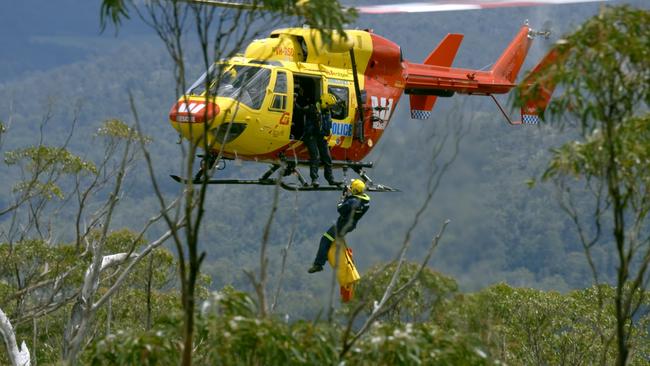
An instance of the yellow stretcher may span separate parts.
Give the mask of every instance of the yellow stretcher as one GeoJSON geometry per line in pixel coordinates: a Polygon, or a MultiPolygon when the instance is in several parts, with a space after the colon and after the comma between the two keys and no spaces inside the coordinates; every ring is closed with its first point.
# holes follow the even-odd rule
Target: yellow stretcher
{"type": "Polygon", "coordinates": [[[351,300],[354,294],[354,288],[356,284],[360,279],[360,276],[354,264],[352,253],[352,249],[347,246],[344,240],[338,240],[333,242],[328,252],[328,260],[332,268],[336,270],[337,279],[339,283],[342,302],[347,302],[351,300]],[[339,259],[337,264],[336,257],[337,250],[339,259]]]}

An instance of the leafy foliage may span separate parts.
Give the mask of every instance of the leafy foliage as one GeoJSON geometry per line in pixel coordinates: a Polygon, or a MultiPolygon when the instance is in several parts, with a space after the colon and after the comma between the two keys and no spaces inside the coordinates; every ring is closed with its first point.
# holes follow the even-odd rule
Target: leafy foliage
{"type": "Polygon", "coordinates": [[[626,365],[632,345],[629,341],[631,330],[628,326],[639,310],[638,301],[633,300],[646,291],[646,272],[650,263],[650,243],[646,231],[650,206],[648,184],[650,140],[649,127],[650,115],[647,111],[650,103],[650,11],[623,6],[604,9],[599,16],[590,19],[555,49],[561,54],[562,62],[541,71],[541,79],[551,80],[562,88],[562,94],[550,104],[552,115],[563,125],[578,124],[584,141],[571,142],[553,151],[553,157],[543,177],[552,180],[559,189],[562,206],[576,226],[595,281],[609,269],[596,265],[592,255],[595,243],[607,244],[616,250],[618,262],[616,266],[616,292],[612,294],[616,309],[616,365],[626,365]],[[591,207],[587,209],[576,205],[573,190],[576,183],[570,180],[575,177],[590,195],[591,207]]]}
{"type": "MultiPolygon", "coordinates": [[[[611,341],[615,335],[614,328],[616,321],[615,307],[612,299],[615,290],[607,286],[595,287],[570,292],[565,295],[555,292],[521,288],[517,289],[504,284],[498,284],[475,294],[464,296],[450,308],[445,320],[452,322],[444,326],[463,333],[478,334],[491,354],[509,364],[612,364],[616,358],[616,350],[611,341]],[[610,299],[601,309],[599,297],[603,295],[610,299]]],[[[650,347],[646,325],[648,318],[644,317],[634,323],[635,335],[633,336],[635,351],[631,364],[645,364],[644,356],[650,347]]]]}
{"type": "Polygon", "coordinates": [[[401,325],[393,323],[380,323],[373,327],[360,341],[353,350],[349,358],[350,364],[361,365],[427,365],[431,364],[442,365],[480,365],[499,364],[483,350],[479,341],[471,334],[457,332],[453,330],[444,331],[431,322],[418,324],[408,323],[401,325]]]}
{"type": "Polygon", "coordinates": [[[19,193],[25,197],[40,196],[49,200],[56,197],[62,200],[65,196],[64,191],[60,186],[58,181],[59,177],[67,175],[72,176],[97,174],[98,170],[95,164],[72,153],[66,148],[38,145],[18,149],[6,152],[4,162],[9,166],[19,165],[25,172],[29,173],[25,179],[15,184],[13,188],[14,193],[19,193]]]}
{"type": "MultiPolygon", "coordinates": [[[[312,28],[321,30],[322,35],[329,36],[331,30],[335,30],[342,33],[344,25],[350,23],[357,15],[356,10],[351,7],[343,9],[338,0],[333,1],[329,0],[299,0],[295,2],[294,9],[296,15],[305,19],[306,23],[312,28]]],[[[268,3],[272,3],[276,1],[268,1],[268,3]]],[[[289,4],[293,1],[287,1],[289,4]]]]}
{"type": "MultiPolygon", "coordinates": [[[[471,295],[457,295],[438,308],[436,319],[414,323],[390,319],[375,324],[342,360],[338,358],[341,336],[344,329],[335,323],[295,321],[289,322],[281,318],[256,318],[256,305],[247,294],[228,288],[213,294],[203,305],[198,321],[195,360],[198,364],[223,365],[274,364],[303,365],[323,364],[386,365],[400,364],[409,365],[439,365],[540,364],[611,364],[615,358],[615,350],[610,341],[615,317],[613,302],[608,302],[602,311],[598,303],[598,290],[612,295],[614,289],[606,286],[575,291],[568,294],[516,288],[500,284],[471,295]]],[[[173,365],[180,352],[180,314],[174,314],[149,332],[125,331],[98,341],[86,355],[88,362],[96,365],[121,364],[127,365],[146,364],[173,365]]],[[[649,350],[647,318],[640,318],[632,324],[635,351],[630,364],[645,364],[644,356],[649,350]]]]}
{"type": "Polygon", "coordinates": [[[140,136],[138,132],[134,128],[129,126],[121,120],[115,119],[111,119],[104,121],[103,125],[97,131],[96,135],[105,137],[110,138],[114,138],[122,140],[137,140],[141,139],[145,142],[148,143],[152,141],[151,137],[145,136],[140,136]]]}
{"type": "MultiPolygon", "coordinates": [[[[344,25],[350,23],[357,15],[355,8],[342,8],[341,4],[336,0],[255,0],[248,2],[241,2],[242,9],[255,10],[277,13],[281,15],[287,15],[300,17],[308,25],[313,28],[322,31],[326,36],[332,30],[342,31],[344,25]]],[[[132,0],[102,0],[100,21],[103,30],[108,20],[118,27],[124,18],[129,18],[130,5],[132,6],[132,0]]],[[[169,0],[169,3],[181,3],[176,0],[169,0]]]]}
{"type": "MultiPolygon", "coordinates": [[[[491,363],[485,353],[476,347],[477,341],[470,336],[453,332],[443,332],[431,323],[416,325],[389,322],[375,325],[345,360],[338,360],[340,327],[335,324],[299,321],[292,323],[276,318],[257,319],[255,304],[248,295],[227,288],[212,297],[204,306],[197,323],[197,343],[194,360],[199,364],[222,365],[274,364],[299,365],[332,364],[342,362],[358,365],[394,364],[471,364],[478,365],[491,363]]],[[[88,355],[89,363],[97,365],[120,364],[128,365],[143,364],[174,365],[179,353],[180,321],[179,316],[168,319],[159,329],[144,333],[130,332],[108,337],[98,343],[88,355]]]]}
{"type": "Polygon", "coordinates": [[[97,169],[94,164],[83,159],[62,148],[45,146],[34,146],[14,150],[5,153],[5,163],[9,165],[15,165],[24,163],[27,170],[31,172],[38,171],[44,167],[64,173],[71,174],[83,172],[95,173],[97,169]]]}
{"type": "Polygon", "coordinates": [[[119,26],[124,18],[128,19],[129,17],[125,0],[103,0],[102,2],[100,14],[100,23],[102,30],[105,29],[107,22],[107,18],[110,18],[110,21],[117,26],[119,26]]]}
{"type": "Polygon", "coordinates": [[[563,55],[564,62],[556,64],[544,71],[545,77],[550,78],[562,88],[562,94],[551,101],[550,108],[553,116],[558,119],[570,115],[576,117],[583,130],[590,131],[600,128],[603,121],[613,119],[621,123],[638,111],[639,103],[650,103],[650,20],[650,12],[626,6],[605,8],[601,14],[589,20],[561,43],[556,46],[563,55]]]}
{"type": "MultiPolygon", "coordinates": [[[[384,315],[385,319],[394,322],[408,321],[413,322],[422,321],[429,318],[430,312],[438,308],[459,290],[455,280],[434,271],[430,268],[424,268],[417,279],[413,286],[387,304],[388,312],[384,315]]],[[[396,268],[395,263],[387,265],[378,264],[369,269],[355,289],[355,296],[348,306],[342,309],[343,313],[347,315],[349,311],[359,306],[363,306],[364,313],[368,315],[373,311],[374,302],[381,298],[396,268]]],[[[397,281],[396,289],[406,284],[408,280],[414,276],[421,267],[415,263],[404,263],[397,281]]]]}
{"type": "MultiPolygon", "coordinates": [[[[52,245],[42,240],[26,240],[12,245],[0,244],[0,308],[8,311],[19,337],[38,340],[29,346],[39,361],[48,364],[61,359],[61,347],[63,334],[71,302],[83,280],[84,272],[91,260],[89,253],[79,256],[74,245],[66,244],[52,245]]],[[[157,322],[168,312],[179,308],[180,303],[177,295],[173,290],[175,271],[175,261],[170,251],[156,248],[149,259],[138,265],[128,278],[124,286],[111,300],[111,307],[101,307],[94,323],[97,329],[120,329],[143,330],[147,328],[147,318],[149,313],[153,323],[157,322]],[[151,294],[146,290],[151,287],[151,294]]],[[[106,248],[112,252],[124,252],[143,243],[136,234],[126,229],[112,233],[108,238],[106,248]]],[[[97,295],[101,296],[114,280],[113,272],[109,270],[102,277],[97,295]]],[[[203,287],[200,293],[206,293],[203,287]]]]}
{"type": "Polygon", "coordinates": [[[610,151],[607,147],[611,143],[613,147],[613,155],[616,162],[615,168],[623,186],[627,192],[637,192],[643,196],[647,194],[647,189],[650,177],[650,129],[650,114],[638,117],[632,117],[614,127],[613,134],[609,138],[613,141],[608,141],[602,130],[596,130],[588,137],[584,143],[576,141],[554,150],[553,158],[549,164],[548,168],[544,175],[545,179],[566,175],[577,177],[593,177],[601,179],[605,179],[610,160],[610,151]]]}

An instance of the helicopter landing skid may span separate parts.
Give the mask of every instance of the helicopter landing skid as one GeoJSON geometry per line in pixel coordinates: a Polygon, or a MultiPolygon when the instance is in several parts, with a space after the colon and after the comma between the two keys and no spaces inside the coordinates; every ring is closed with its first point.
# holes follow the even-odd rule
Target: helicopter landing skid
{"type": "MultiPolygon", "coordinates": [[[[290,191],[339,191],[343,189],[344,185],[320,185],[316,187],[306,184],[287,183],[280,180],[279,184],[281,188],[290,191]]],[[[266,185],[266,186],[278,184],[277,180],[273,179],[244,180],[234,179],[208,179],[205,183],[210,185],[229,184],[256,185],[266,185]]],[[[366,190],[372,192],[399,192],[399,190],[385,185],[377,184],[378,185],[367,186],[366,190]]],[[[171,178],[177,182],[185,184],[189,184],[189,181],[176,175],[171,175],[171,178]]],[[[193,180],[191,184],[200,184],[204,183],[202,180],[193,180]]]]}
{"type": "MultiPolygon", "coordinates": [[[[208,179],[204,183],[209,185],[220,184],[232,184],[255,185],[275,185],[276,181],[272,179],[245,180],[236,179],[208,179]]],[[[184,178],[182,178],[176,175],[169,175],[172,179],[179,183],[188,184],[190,183],[195,184],[203,184],[204,181],[200,178],[190,181],[184,178]]]]}
{"type": "MultiPolygon", "coordinates": [[[[337,191],[345,189],[345,185],[319,185],[317,186],[309,185],[298,169],[296,168],[296,164],[301,165],[305,165],[309,163],[308,161],[297,161],[296,163],[288,163],[283,169],[280,178],[275,179],[271,178],[272,174],[283,166],[279,164],[272,164],[268,171],[263,174],[260,179],[253,180],[231,179],[213,179],[209,178],[204,175],[204,169],[200,170],[191,181],[176,175],[171,175],[171,178],[180,183],[187,184],[207,184],[211,185],[226,184],[259,185],[266,185],[266,186],[279,184],[283,189],[291,191],[337,191]],[[294,176],[298,179],[299,183],[291,183],[283,181],[286,176],[294,176]]],[[[397,192],[400,190],[380,184],[375,184],[365,172],[363,168],[372,168],[372,162],[354,162],[332,161],[333,168],[342,168],[344,172],[350,169],[357,173],[366,184],[366,190],[373,192],[397,192]]]]}

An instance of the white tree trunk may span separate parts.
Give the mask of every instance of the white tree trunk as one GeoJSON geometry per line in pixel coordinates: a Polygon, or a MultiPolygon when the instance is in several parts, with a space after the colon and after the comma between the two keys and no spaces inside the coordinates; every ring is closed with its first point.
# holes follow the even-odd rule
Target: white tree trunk
{"type": "Polygon", "coordinates": [[[24,341],[23,341],[19,349],[17,344],[13,327],[10,321],[4,312],[0,308],[0,333],[2,334],[9,358],[11,362],[12,366],[30,366],[31,363],[30,358],[30,354],[24,341]]]}
{"type": "Polygon", "coordinates": [[[72,308],[70,317],[64,333],[64,347],[63,358],[72,365],[76,364],[77,354],[82,350],[82,346],[96,312],[118,289],[137,263],[150,254],[152,250],[163,244],[172,234],[172,230],[169,230],[156,240],[150,243],[139,253],[120,253],[103,256],[99,254],[101,243],[95,242],[90,245],[93,255],[93,261],[89,266],[85,274],[82,288],[72,308]],[[108,268],[122,264],[128,261],[130,263],[124,268],[116,281],[99,300],[93,301],[99,286],[101,272],[108,268]]]}

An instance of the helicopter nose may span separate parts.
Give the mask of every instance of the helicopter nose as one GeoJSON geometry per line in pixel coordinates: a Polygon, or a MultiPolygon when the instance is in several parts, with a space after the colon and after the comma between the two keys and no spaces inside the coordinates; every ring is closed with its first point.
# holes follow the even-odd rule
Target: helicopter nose
{"type": "Polygon", "coordinates": [[[170,120],[179,123],[200,123],[209,122],[215,118],[219,113],[220,110],[217,104],[210,102],[202,101],[180,100],[170,109],[169,116],[170,120]]]}

